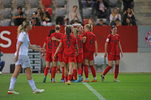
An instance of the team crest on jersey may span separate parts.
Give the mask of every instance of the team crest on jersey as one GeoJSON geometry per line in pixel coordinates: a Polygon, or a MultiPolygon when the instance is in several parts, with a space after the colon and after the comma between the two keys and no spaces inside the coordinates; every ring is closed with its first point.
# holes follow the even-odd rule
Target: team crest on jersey
{"type": "Polygon", "coordinates": [[[147,45],[151,46],[151,31],[150,31],[146,33],[145,37],[145,41],[147,44],[147,45]]]}

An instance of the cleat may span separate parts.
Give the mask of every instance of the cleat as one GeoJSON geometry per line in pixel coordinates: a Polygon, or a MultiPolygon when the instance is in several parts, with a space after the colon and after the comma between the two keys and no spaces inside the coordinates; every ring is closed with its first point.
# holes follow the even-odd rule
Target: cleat
{"type": "Polygon", "coordinates": [[[68,81],[64,83],[67,85],[71,85],[71,83],[72,82],[68,81]]]}
{"type": "Polygon", "coordinates": [[[45,91],[44,89],[38,89],[32,92],[34,93],[32,94],[36,94],[41,93],[45,91]]]}
{"type": "Polygon", "coordinates": [[[46,81],[46,75],[43,80],[43,83],[47,82],[46,81]]]}
{"type": "Polygon", "coordinates": [[[115,79],[114,78],[114,82],[121,82],[119,80],[115,79]]]}
{"type": "Polygon", "coordinates": [[[81,81],[84,81],[84,78],[81,78],[81,81]]]}
{"type": "Polygon", "coordinates": [[[55,83],[55,81],[52,81],[52,83],[55,83]]]}
{"type": "Polygon", "coordinates": [[[101,75],[101,78],[104,83],[105,79],[103,75],[101,75]]]}
{"type": "Polygon", "coordinates": [[[97,78],[95,81],[94,79],[90,82],[97,82],[97,78]]]}
{"type": "Polygon", "coordinates": [[[76,80],[72,79],[71,81],[74,82],[76,80]]]}
{"type": "Polygon", "coordinates": [[[8,93],[9,94],[18,94],[20,93],[13,90],[9,90],[8,93]]]}
{"type": "Polygon", "coordinates": [[[61,79],[61,82],[65,82],[65,80],[63,79],[61,79]]]}
{"type": "Polygon", "coordinates": [[[81,75],[79,75],[78,82],[81,82],[81,75]]]}
{"type": "Polygon", "coordinates": [[[75,80],[72,82],[76,83],[79,81],[75,80]]]}
{"type": "Polygon", "coordinates": [[[89,80],[85,80],[82,82],[89,82],[89,80]]]}

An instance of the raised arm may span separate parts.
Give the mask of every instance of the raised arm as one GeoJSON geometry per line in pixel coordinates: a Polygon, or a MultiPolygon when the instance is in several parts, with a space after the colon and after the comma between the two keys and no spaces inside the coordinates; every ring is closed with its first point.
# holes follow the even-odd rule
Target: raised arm
{"type": "Polygon", "coordinates": [[[33,46],[29,43],[29,49],[37,50],[43,52],[45,52],[45,49],[44,48],[40,48],[33,46]]]}

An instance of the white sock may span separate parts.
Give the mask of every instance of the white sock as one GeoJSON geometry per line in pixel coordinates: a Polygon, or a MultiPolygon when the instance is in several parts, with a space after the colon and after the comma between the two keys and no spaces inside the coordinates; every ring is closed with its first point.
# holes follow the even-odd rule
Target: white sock
{"type": "Polygon", "coordinates": [[[86,80],[89,80],[89,78],[86,78],[86,80]]]}
{"type": "Polygon", "coordinates": [[[96,77],[94,77],[94,80],[96,80],[96,77]]]}
{"type": "Polygon", "coordinates": [[[29,80],[28,81],[28,82],[30,85],[33,91],[35,91],[37,89],[35,85],[35,83],[33,79],[29,80]]]}
{"type": "Polygon", "coordinates": [[[13,90],[15,85],[16,79],[17,78],[11,77],[10,83],[9,90],[13,90]]]}

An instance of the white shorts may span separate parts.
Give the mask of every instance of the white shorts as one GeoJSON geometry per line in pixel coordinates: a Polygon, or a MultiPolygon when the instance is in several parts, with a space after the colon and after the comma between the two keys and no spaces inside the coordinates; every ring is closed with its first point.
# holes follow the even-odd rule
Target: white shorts
{"type": "Polygon", "coordinates": [[[19,55],[17,62],[16,61],[15,65],[21,65],[22,67],[22,68],[26,69],[24,68],[31,67],[30,61],[28,55],[19,55]]]}

